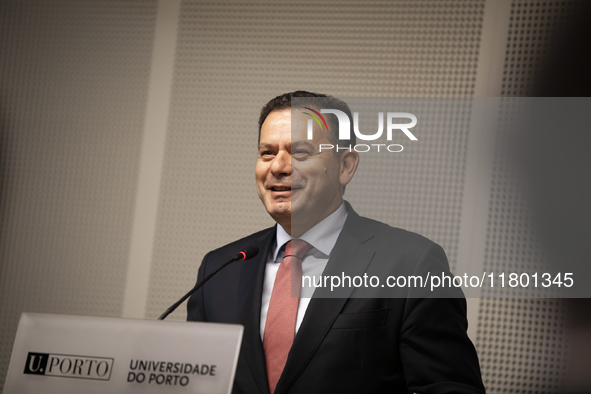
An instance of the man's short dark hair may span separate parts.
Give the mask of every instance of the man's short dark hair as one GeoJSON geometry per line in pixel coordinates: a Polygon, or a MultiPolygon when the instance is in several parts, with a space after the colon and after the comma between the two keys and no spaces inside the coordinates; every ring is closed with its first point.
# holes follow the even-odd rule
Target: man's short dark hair
{"type": "MultiPolygon", "coordinates": [[[[353,117],[352,113],[348,105],[343,101],[331,96],[323,94],[300,90],[298,91],[290,92],[276,97],[269,101],[261,110],[258,124],[259,128],[259,141],[260,143],[261,128],[267,117],[272,111],[279,111],[292,108],[292,98],[298,98],[297,103],[298,108],[309,106],[319,110],[322,109],[337,109],[342,111],[348,115],[352,126],[353,117]]],[[[339,130],[338,118],[333,114],[324,114],[329,125],[329,139],[332,144],[336,146],[347,147],[354,147],[356,143],[356,138],[352,130],[350,130],[350,139],[346,140],[339,140],[338,136],[339,130]]]]}

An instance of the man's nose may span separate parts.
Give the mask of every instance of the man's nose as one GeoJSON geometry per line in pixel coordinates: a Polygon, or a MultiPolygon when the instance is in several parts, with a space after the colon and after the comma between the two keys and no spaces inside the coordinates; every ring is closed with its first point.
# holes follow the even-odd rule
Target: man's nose
{"type": "Polygon", "coordinates": [[[271,173],[276,177],[283,176],[291,174],[291,156],[288,152],[282,151],[275,156],[271,165],[271,173]]]}

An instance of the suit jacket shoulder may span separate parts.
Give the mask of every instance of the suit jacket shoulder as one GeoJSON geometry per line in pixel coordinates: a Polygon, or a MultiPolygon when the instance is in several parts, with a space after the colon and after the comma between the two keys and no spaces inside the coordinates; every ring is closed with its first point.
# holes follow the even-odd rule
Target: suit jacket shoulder
{"type": "MultiPolygon", "coordinates": [[[[275,226],[260,231],[211,251],[204,256],[198,271],[197,280],[201,280],[232,258],[239,252],[249,246],[256,245],[259,249],[258,255],[248,261],[239,261],[231,264],[219,272],[195,293],[190,298],[187,304],[187,321],[207,321],[233,323],[239,323],[237,311],[227,311],[226,305],[238,305],[237,289],[246,282],[240,280],[241,276],[244,280],[244,274],[248,275],[251,280],[256,281],[256,277],[260,271],[261,265],[264,269],[264,262],[275,237],[275,226]],[[217,308],[226,308],[221,314],[213,313],[217,308]],[[206,303],[206,298],[212,301],[206,303]]],[[[250,283],[253,287],[255,282],[250,283]]]]}

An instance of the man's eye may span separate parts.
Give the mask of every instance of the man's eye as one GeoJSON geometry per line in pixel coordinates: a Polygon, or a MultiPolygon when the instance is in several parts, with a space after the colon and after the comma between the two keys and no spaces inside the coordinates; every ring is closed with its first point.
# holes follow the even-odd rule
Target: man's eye
{"type": "Polygon", "coordinates": [[[274,155],[274,153],[272,151],[268,150],[264,151],[261,151],[260,154],[261,157],[268,157],[274,155]]]}
{"type": "Polygon", "coordinates": [[[308,151],[303,149],[299,149],[293,152],[292,153],[292,157],[293,157],[300,160],[303,159],[307,158],[311,153],[308,151]]]}

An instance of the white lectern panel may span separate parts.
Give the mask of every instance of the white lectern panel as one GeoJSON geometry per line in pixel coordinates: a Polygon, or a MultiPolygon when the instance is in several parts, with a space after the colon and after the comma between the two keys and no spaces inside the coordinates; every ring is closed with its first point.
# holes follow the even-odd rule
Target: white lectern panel
{"type": "Polygon", "coordinates": [[[239,325],[204,323],[189,323],[59,315],[23,313],[21,317],[4,390],[4,394],[39,393],[53,394],[80,393],[199,393],[210,394],[231,392],[243,331],[243,327],[239,325]]]}

